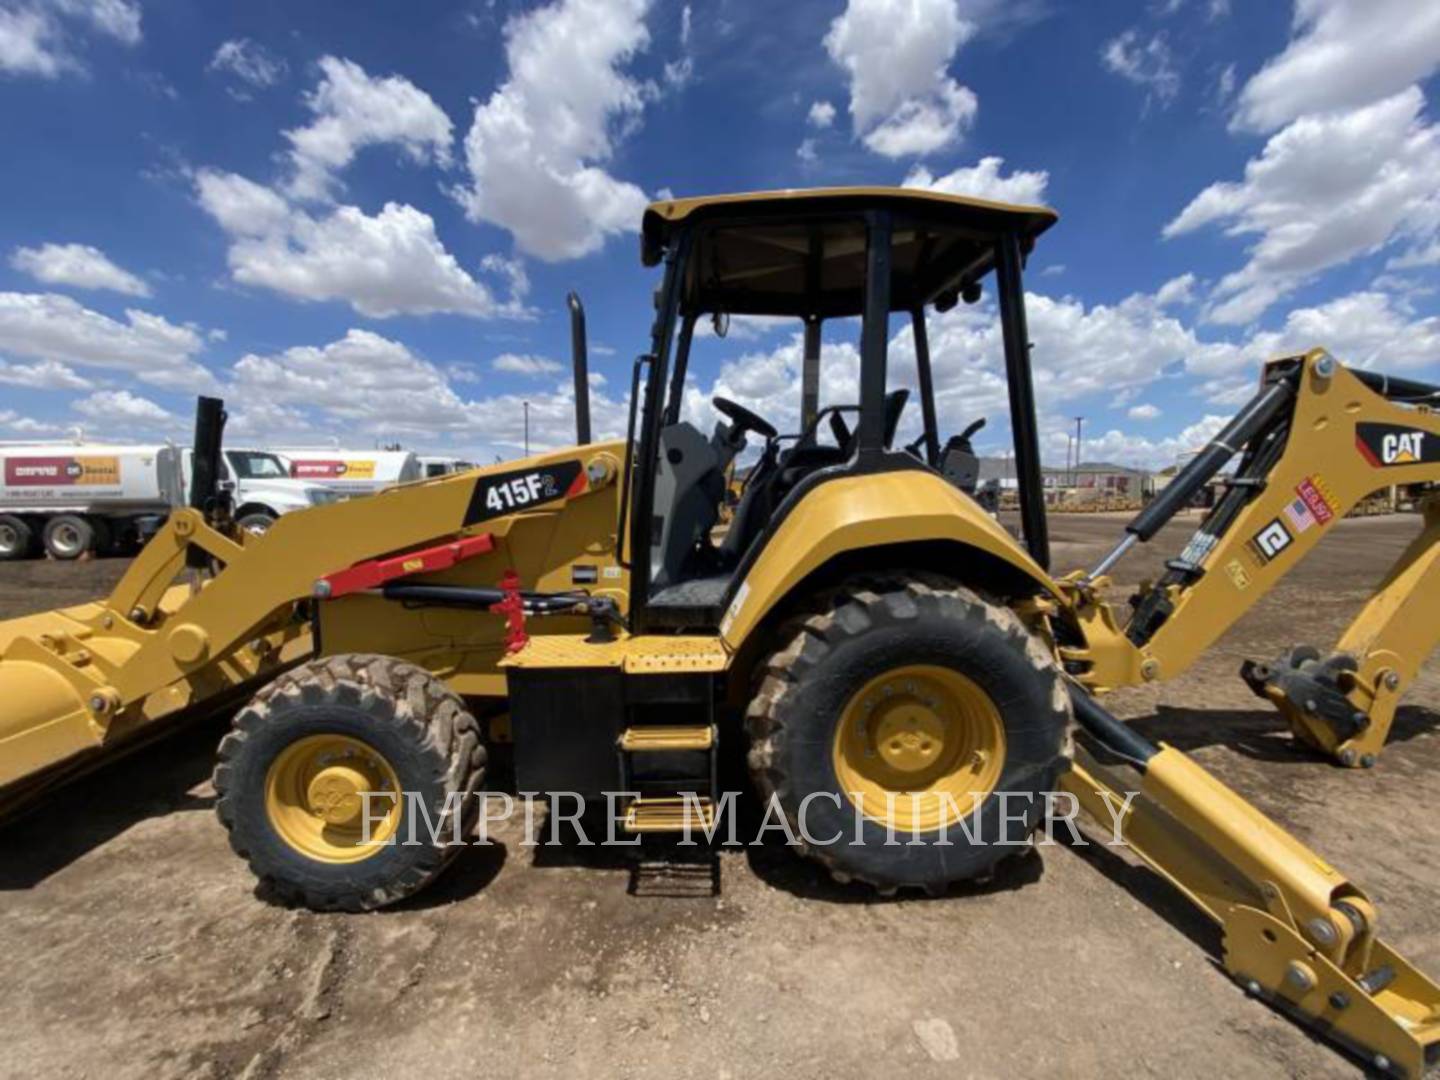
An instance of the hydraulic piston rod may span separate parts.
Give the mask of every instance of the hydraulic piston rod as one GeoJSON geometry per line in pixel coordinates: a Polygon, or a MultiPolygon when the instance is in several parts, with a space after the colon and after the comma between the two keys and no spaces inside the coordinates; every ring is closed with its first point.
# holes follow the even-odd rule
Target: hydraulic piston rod
{"type": "Polygon", "coordinates": [[[1230,421],[1126,527],[1126,535],[1096,566],[1088,575],[1092,579],[1105,575],[1137,542],[1147,542],[1167,523],[1249,442],[1276,420],[1290,406],[1296,392],[1289,378],[1283,377],[1268,385],[1239,411],[1230,421]]]}

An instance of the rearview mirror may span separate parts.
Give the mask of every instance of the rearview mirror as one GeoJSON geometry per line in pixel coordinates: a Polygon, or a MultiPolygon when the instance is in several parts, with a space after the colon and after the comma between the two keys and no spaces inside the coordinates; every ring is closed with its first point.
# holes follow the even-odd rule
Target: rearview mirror
{"type": "Polygon", "coordinates": [[[724,339],[727,336],[730,325],[730,317],[727,312],[717,311],[712,314],[712,326],[716,337],[724,339]]]}

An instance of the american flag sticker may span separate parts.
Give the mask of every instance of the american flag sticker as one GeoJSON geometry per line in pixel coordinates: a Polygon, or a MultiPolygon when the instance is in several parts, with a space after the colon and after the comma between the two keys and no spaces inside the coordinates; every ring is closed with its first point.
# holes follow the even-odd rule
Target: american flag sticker
{"type": "Polygon", "coordinates": [[[1303,498],[1296,498],[1284,511],[1285,517],[1294,528],[1296,533],[1302,533],[1318,523],[1303,498]]]}

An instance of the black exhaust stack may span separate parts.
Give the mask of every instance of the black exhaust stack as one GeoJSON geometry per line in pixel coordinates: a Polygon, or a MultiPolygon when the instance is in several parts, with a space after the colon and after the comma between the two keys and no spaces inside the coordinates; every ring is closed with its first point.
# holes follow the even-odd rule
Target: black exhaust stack
{"type": "Polygon", "coordinates": [[[576,418],[577,444],[584,445],[592,442],[585,313],[583,305],[577,293],[573,291],[567,295],[570,318],[576,418]]]}
{"type": "MultiPolygon", "coordinates": [[[[229,493],[221,489],[220,479],[223,474],[221,458],[224,426],[228,418],[222,399],[202,396],[197,401],[189,506],[202,514],[209,525],[221,527],[228,522],[231,510],[229,493]]],[[[209,565],[210,556],[200,548],[191,546],[187,554],[187,565],[201,570],[209,565]]]]}

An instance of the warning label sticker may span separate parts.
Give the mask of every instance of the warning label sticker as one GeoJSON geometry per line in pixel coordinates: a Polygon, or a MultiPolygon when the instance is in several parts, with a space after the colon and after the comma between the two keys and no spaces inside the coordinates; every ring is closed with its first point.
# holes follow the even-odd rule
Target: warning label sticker
{"type": "Polygon", "coordinates": [[[1317,523],[1322,526],[1329,524],[1335,517],[1337,504],[1326,489],[1323,481],[1318,473],[1306,478],[1297,486],[1296,491],[1317,523]]]}

